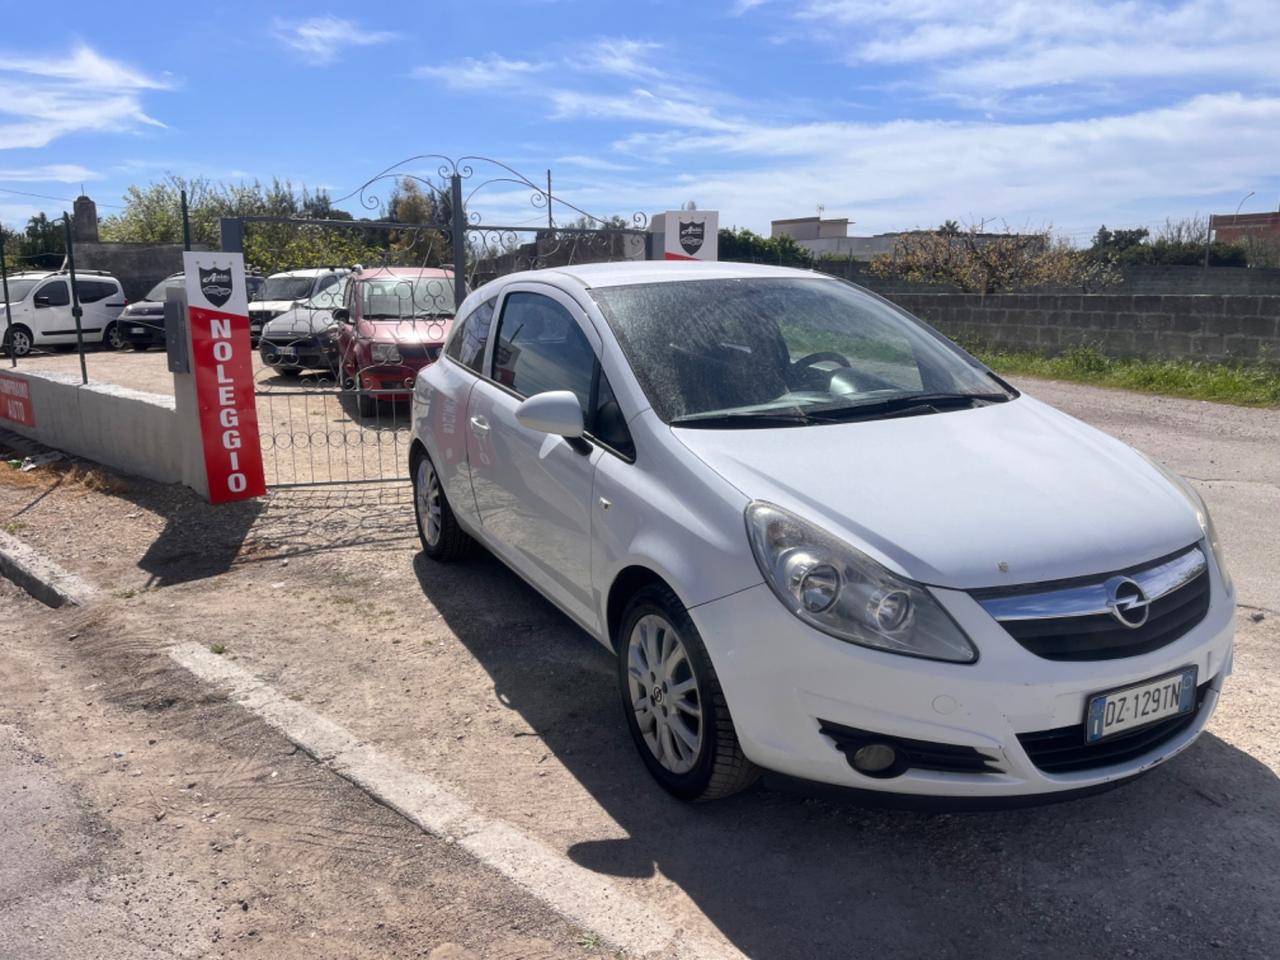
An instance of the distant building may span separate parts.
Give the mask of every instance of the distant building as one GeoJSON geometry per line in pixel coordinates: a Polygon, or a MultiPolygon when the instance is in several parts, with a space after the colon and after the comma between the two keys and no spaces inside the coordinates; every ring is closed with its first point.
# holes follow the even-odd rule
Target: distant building
{"type": "Polygon", "coordinates": [[[1210,226],[1214,240],[1227,243],[1243,241],[1252,245],[1254,243],[1271,246],[1280,255],[1280,212],[1268,212],[1224,215],[1211,215],[1210,226]]]}
{"type": "MultiPolygon", "coordinates": [[[[771,221],[771,237],[789,236],[819,258],[843,258],[868,261],[879,255],[893,253],[898,240],[905,235],[929,231],[903,231],[864,236],[848,236],[849,219],[845,218],[822,219],[815,216],[771,221]]],[[[976,237],[979,246],[1010,234],[978,233],[976,237]]]]}

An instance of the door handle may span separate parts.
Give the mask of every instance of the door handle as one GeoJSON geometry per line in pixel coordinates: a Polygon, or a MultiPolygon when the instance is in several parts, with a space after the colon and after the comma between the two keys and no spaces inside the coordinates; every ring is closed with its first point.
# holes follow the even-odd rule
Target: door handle
{"type": "Polygon", "coordinates": [[[478,416],[471,416],[470,423],[473,431],[480,436],[488,432],[490,428],[485,418],[478,416]]]}

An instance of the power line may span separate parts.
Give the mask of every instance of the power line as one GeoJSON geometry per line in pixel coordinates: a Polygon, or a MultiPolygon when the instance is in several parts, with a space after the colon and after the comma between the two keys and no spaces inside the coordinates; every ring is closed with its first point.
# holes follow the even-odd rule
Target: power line
{"type": "MultiPolygon", "coordinates": [[[[10,194],[28,197],[55,201],[74,204],[74,200],[69,198],[46,195],[15,190],[7,188],[0,188],[0,193],[10,194]]],[[[122,205],[99,202],[95,201],[96,206],[118,209],[123,209],[122,205]]]]}

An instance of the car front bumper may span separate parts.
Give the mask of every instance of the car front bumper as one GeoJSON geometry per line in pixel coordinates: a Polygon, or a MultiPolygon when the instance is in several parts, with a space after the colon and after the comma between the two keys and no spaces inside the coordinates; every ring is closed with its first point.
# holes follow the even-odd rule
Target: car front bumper
{"type": "Polygon", "coordinates": [[[944,663],[882,652],[840,641],[810,627],[786,611],[765,583],[689,610],[709,650],[746,756],[761,767],[791,777],[850,788],[928,797],[1011,798],[1079,791],[1132,777],[1177,754],[1197,739],[1216,707],[1225,677],[1230,673],[1234,627],[1234,601],[1223,589],[1214,565],[1211,605],[1202,622],[1176,641],[1145,655],[1113,660],[1070,662],[1045,660],[1022,648],[967,592],[939,589],[931,591],[977,646],[980,660],[972,664],[944,663]],[[1034,763],[1018,736],[1081,726],[1079,742],[1084,746],[1083,721],[1090,696],[1176,672],[1191,665],[1197,667],[1201,701],[1191,719],[1138,755],[1062,773],[1047,773],[1034,763]],[[990,759],[984,772],[957,772],[912,767],[890,778],[871,777],[854,770],[831,730],[851,729],[929,745],[944,755],[952,748],[968,748],[990,759]]]}

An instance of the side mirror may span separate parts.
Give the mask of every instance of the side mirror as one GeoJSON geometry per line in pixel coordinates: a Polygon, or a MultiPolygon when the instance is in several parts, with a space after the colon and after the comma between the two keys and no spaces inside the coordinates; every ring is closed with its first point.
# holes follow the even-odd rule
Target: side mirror
{"type": "Polygon", "coordinates": [[[569,391],[548,391],[526,399],[515,409],[515,417],[520,424],[530,429],[570,439],[580,438],[585,429],[580,402],[575,394],[569,391]]]}
{"type": "Polygon", "coordinates": [[[335,323],[350,323],[350,315],[348,309],[341,307],[333,309],[332,313],[332,317],[335,323]]]}
{"type": "Polygon", "coordinates": [[[45,308],[51,306],[50,297],[46,294],[37,294],[33,299],[34,306],[37,308],[45,308]]]}

